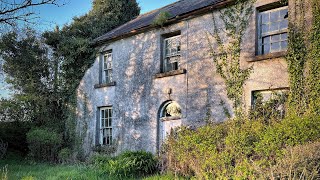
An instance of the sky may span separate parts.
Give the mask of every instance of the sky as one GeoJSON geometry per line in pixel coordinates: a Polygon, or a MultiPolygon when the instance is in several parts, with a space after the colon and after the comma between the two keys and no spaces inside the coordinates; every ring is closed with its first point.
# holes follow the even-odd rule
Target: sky
{"type": "MultiPolygon", "coordinates": [[[[72,22],[72,18],[76,16],[81,16],[88,12],[91,8],[91,4],[92,0],[60,0],[66,4],[59,7],[51,5],[47,5],[35,8],[33,10],[37,15],[39,17],[37,27],[43,31],[47,30],[51,30],[57,25],[61,27],[65,24],[72,22]]],[[[141,9],[141,14],[159,8],[177,1],[178,0],[137,0],[141,9]]],[[[4,83],[4,79],[0,71],[0,97],[7,97],[10,92],[7,85],[4,83]]]]}
{"type": "MultiPolygon", "coordinates": [[[[66,4],[59,7],[51,5],[47,5],[36,8],[34,10],[40,17],[39,21],[40,23],[41,29],[45,30],[52,29],[57,25],[61,26],[65,24],[65,23],[69,23],[72,22],[72,17],[76,16],[80,16],[83,15],[91,9],[91,6],[92,0],[61,0],[59,1],[66,4]]],[[[178,1],[176,0],[137,0],[141,8],[141,13],[145,13],[172,3],[178,1]]]]}

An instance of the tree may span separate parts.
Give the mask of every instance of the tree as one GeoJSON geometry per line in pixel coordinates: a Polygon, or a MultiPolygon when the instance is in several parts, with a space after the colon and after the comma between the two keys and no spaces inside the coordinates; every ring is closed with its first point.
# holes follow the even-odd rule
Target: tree
{"type": "MultiPolygon", "coordinates": [[[[23,117],[25,119],[19,119],[31,121],[40,126],[44,125],[48,125],[48,122],[55,122],[62,118],[60,113],[56,111],[61,111],[61,105],[59,95],[54,90],[54,81],[52,63],[52,59],[50,55],[50,49],[44,44],[42,39],[37,36],[35,32],[31,30],[27,30],[26,36],[20,36],[14,32],[9,33],[1,37],[0,50],[4,61],[3,70],[8,76],[7,81],[17,92],[13,97],[17,103],[21,106],[23,117]]],[[[57,127],[55,123],[50,123],[53,127],[57,127]]]]}
{"type": "Polygon", "coordinates": [[[60,59],[60,65],[61,71],[59,83],[63,86],[64,91],[68,97],[73,94],[80,80],[83,76],[85,72],[91,65],[95,59],[96,54],[95,49],[91,46],[90,42],[95,38],[121,25],[139,15],[140,9],[136,0],[94,0],[92,4],[93,7],[90,12],[83,16],[74,18],[73,23],[62,28],[62,30],[51,31],[44,33],[44,36],[47,44],[53,48],[56,59],[60,59]]]}
{"type": "Polygon", "coordinates": [[[20,21],[21,21],[29,23],[32,22],[30,21],[36,17],[34,17],[35,13],[31,10],[32,7],[39,6],[47,4],[55,5],[59,5],[58,0],[16,0],[14,1],[10,0],[1,0],[0,3],[0,25],[4,25],[5,24],[11,26],[15,26],[19,20],[20,21]]]}
{"type": "Polygon", "coordinates": [[[88,67],[93,63],[96,54],[95,49],[91,45],[92,40],[98,36],[130,20],[139,14],[139,7],[135,0],[94,0],[92,10],[83,16],[74,18],[73,23],[64,26],[61,30],[57,27],[55,30],[46,32],[40,36],[33,30],[27,29],[24,34],[18,34],[14,32],[8,33],[0,37],[0,51],[4,62],[3,69],[7,76],[7,81],[17,92],[12,98],[13,105],[9,106],[5,100],[0,101],[0,112],[6,113],[0,119],[9,119],[13,120],[20,119],[26,120],[33,123],[33,127],[44,128],[49,129],[58,134],[62,134],[64,142],[62,147],[69,147],[73,145],[74,132],[73,132],[74,119],[72,115],[74,108],[72,101],[75,93],[75,89],[88,67]]]}

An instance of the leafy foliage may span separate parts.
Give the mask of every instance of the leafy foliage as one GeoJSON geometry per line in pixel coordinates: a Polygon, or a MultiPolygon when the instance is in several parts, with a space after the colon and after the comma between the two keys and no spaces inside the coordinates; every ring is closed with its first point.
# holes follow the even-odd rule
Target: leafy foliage
{"type": "Polygon", "coordinates": [[[26,134],[30,129],[31,125],[30,122],[27,122],[15,121],[13,122],[0,122],[0,137],[3,141],[8,143],[8,151],[19,153],[23,155],[26,155],[28,151],[28,145],[26,139],[26,134]]]}
{"type": "Polygon", "coordinates": [[[27,139],[29,150],[30,150],[29,155],[33,158],[37,160],[46,161],[57,161],[58,152],[61,147],[63,142],[62,137],[61,135],[49,129],[41,128],[35,128],[37,129],[33,129],[27,133],[27,139]]]}
{"type": "Polygon", "coordinates": [[[312,1],[313,12],[312,31],[310,35],[310,47],[308,50],[308,58],[309,60],[307,64],[308,69],[308,75],[306,79],[306,83],[307,85],[306,89],[307,95],[307,102],[308,106],[307,108],[309,113],[313,113],[319,116],[320,112],[320,98],[319,94],[320,90],[320,53],[319,55],[320,49],[320,2],[316,0],[312,1]]]}
{"type": "MultiPolygon", "coordinates": [[[[311,116],[301,118],[297,116],[287,118],[280,122],[274,120],[268,125],[259,120],[235,120],[213,125],[207,125],[196,130],[194,130],[183,127],[177,132],[170,135],[165,146],[165,159],[163,159],[169,170],[189,178],[193,176],[199,179],[243,179],[262,178],[264,174],[260,173],[258,169],[263,168],[268,171],[280,161],[286,153],[286,148],[317,141],[320,137],[320,116],[315,117],[311,116]]],[[[313,159],[309,157],[313,163],[317,163],[317,159],[313,159]]],[[[296,168],[302,168],[298,164],[296,168]]]]}
{"type": "Polygon", "coordinates": [[[220,16],[219,16],[223,23],[224,29],[218,28],[216,17],[213,15],[214,28],[214,33],[207,33],[208,37],[209,43],[211,50],[212,57],[216,67],[216,71],[225,81],[227,89],[227,94],[229,99],[233,100],[233,106],[235,109],[236,116],[241,115],[242,111],[243,101],[242,103],[243,88],[244,82],[248,79],[251,72],[253,68],[242,69],[240,66],[240,61],[241,45],[245,31],[248,25],[249,18],[253,12],[253,0],[237,0],[235,4],[224,9],[220,11],[220,16]],[[217,49],[213,47],[210,42],[210,37],[214,39],[217,45],[217,49]]]}
{"type": "Polygon", "coordinates": [[[290,78],[289,110],[289,113],[298,115],[309,114],[319,115],[320,99],[318,93],[320,89],[320,76],[319,78],[320,60],[319,52],[320,44],[320,26],[319,22],[320,18],[319,2],[312,0],[311,2],[313,15],[311,32],[305,32],[305,15],[304,2],[294,1],[295,5],[294,7],[296,12],[300,14],[299,16],[295,16],[291,18],[289,26],[289,42],[287,59],[290,78]]]}
{"type": "Polygon", "coordinates": [[[152,23],[154,26],[159,26],[163,27],[163,26],[168,20],[171,16],[171,14],[169,12],[165,11],[161,11],[155,18],[152,23]]]}
{"type": "Polygon", "coordinates": [[[46,43],[53,48],[55,57],[60,60],[59,65],[61,69],[60,79],[60,83],[62,86],[62,90],[66,97],[72,96],[78,84],[85,72],[91,65],[94,61],[96,56],[96,51],[91,45],[92,40],[105,33],[132,19],[138,15],[140,10],[136,1],[134,0],[94,0],[92,10],[83,16],[74,18],[72,24],[64,26],[60,31],[57,27],[56,31],[47,32],[42,35],[46,38],[46,43]]]}
{"type": "MultiPolygon", "coordinates": [[[[75,90],[86,70],[90,67],[94,60],[96,55],[96,50],[90,44],[94,38],[130,20],[139,14],[140,8],[135,0],[93,0],[93,9],[84,16],[76,17],[72,23],[64,26],[60,31],[58,27],[53,31],[46,32],[41,36],[37,35],[35,31],[28,29],[24,33],[20,34],[13,32],[3,35],[0,40],[0,50],[4,63],[3,70],[8,75],[7,83],[8,81],[16,92],[14,96],[11,100],[3,100],[0,105],[0,111],[5,113],[0,118],[3,120],[13,121],[17,120],[22,121],[29,121],[33,123],[33,126],[43,128],[45,132],[47,127],[58,134],[63,134],[62,138],[64,142],[60,145],[70,148],[75,144],[75,90]]],[[[54,152],[54,158],[47,158],[47,160],[56,158],[56,152],[54,152]]]]}
{"type": "Polygon", "coordinates": [[[99,155],[95,156],[93,160],[94,164],[104,172],[107,173],[112,176],[123,177],[136,177],[154,174],[157,170],[157,167],[158,163],[156,159],[151,153],[142,151],[132,152],[127,151],[123,153],[116,157],[112,158],[108,156],[103,156],[99,155]]]}
{"type": "Polygon", "coordinates": [[[268,101],[264,102],[261,93],[256,93],[258,94],[254,94],[254,99],[256,99],[253,108],[252,106],[249,112],[249,119],[253,120],[257,119],[261,119],[265,122],[267,123],[272,119],[276,120],[280,120],[284,118],[286,113],[286,109],[285,104],[287,103],[288,95],[287,93],[273,93],[271,98],[268,101]]]}

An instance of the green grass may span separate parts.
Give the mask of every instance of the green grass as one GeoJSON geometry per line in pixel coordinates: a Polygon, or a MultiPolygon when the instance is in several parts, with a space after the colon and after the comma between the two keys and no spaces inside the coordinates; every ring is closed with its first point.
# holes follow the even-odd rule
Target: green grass
{"type": "MultiPolygon", "coordinates": [[[[54,165],[46,163],[37,163],[26,160],[22,158],[11,158],[6,160],[0,160],[0,180],[103,180],[114,180],[125,179],[123,178],[115,177],[111,177],[98,171],[92,166],[82,164],[72,165],[60,165],[62,164],[54,165]],[[8,178],[3,178],[6,174],[8,178]],[[6,167],[6,171],[5,172],[4,167],[6,167]]],[[[173,175],[156,175],[144,178],[139,179],[154,180],[166,180],[175,179],[173,175]]]]}
{"type": "Polygon", "coordinates": [[[52,165],[44,163],[31,163],[27,161],[8,160],[0,161],[0,166],[1,170],[0,177],[3,177],[4,172],[3,167],[7,167],[7,174],[8,180],[52,180],[69,179],[77,180],[98,179],[112,179],[105,176],[107,175],[100,174],[90,167],[83,165],[52,165]]]}

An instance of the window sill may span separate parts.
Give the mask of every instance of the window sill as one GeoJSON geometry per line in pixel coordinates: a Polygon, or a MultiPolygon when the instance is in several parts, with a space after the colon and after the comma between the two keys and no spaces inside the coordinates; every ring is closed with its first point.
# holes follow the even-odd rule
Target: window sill
{"type": "Polygon", "coordinates": [[[161,118],[161,120],[162,122],[167,121],[179,120],[182,118],[178,116],[173,116],[171,117],[165,117],[161,118]]]}
{"type": "Polygon", "coordinates": [[[115,86],[116,84],[116,82],[112,82],[108,83],[100,84],[95,84],[94,87],[96,89],[100,88],[107,87],[115,86]]]}
{"type": "Polygon", "coordinates": [[[178,69],[180,70],[175,70],[167,72],[155,74],[154,77],[155,78],[162,78],[166,77],[173,76],[181,74],[186,74],[186,69],[178,69]]]}
{"type": "Polygon", "coordinates": [[[248,60],[249,62],[260,61],[270,59],[282,57],[286,56],[287,52],[288,51],[283,51],[279,52],[271,53],[267,54],[259,55],[253,57],[249,60],[248,60]]]}

